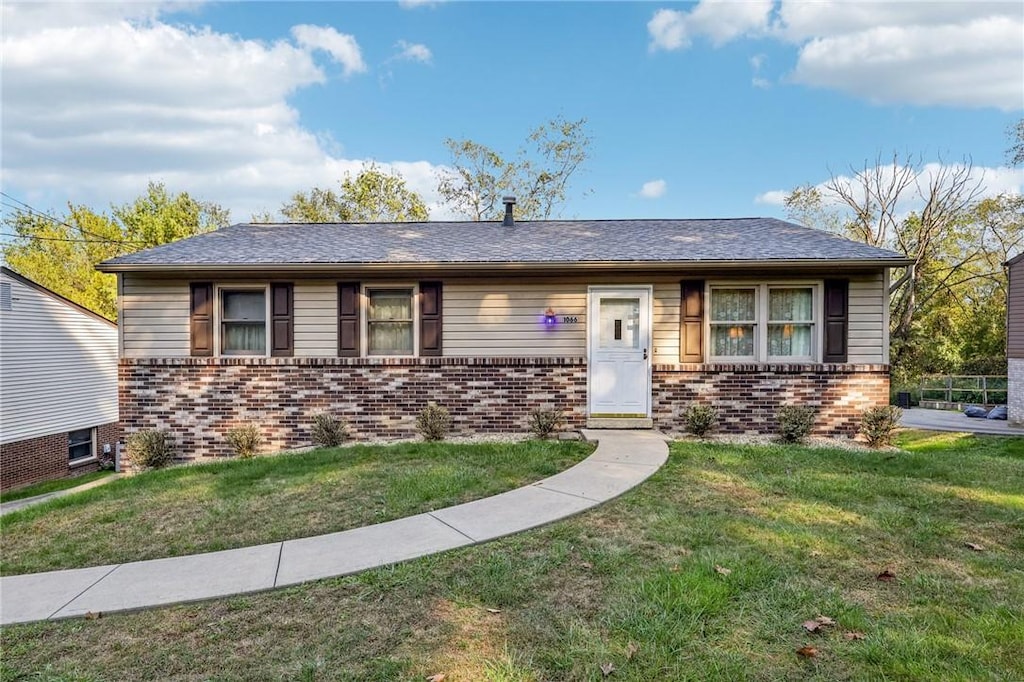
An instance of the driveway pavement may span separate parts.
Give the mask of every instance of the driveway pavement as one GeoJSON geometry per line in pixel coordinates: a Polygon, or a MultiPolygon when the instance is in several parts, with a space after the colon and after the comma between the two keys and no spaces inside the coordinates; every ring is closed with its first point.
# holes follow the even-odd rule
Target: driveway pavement
{"type": "Polygon", "coordinates": [[[576,466],[539,482],[489,498],[376,525],[331,534],[203,554],[0,578],[0,625],[79,616],[89,613],[124,611],[261,591],[318,579],[341,576],[498,538],[572,516],[623,494],[654,474],[668,459],[668,447],[664,437],[653,431],[585,431],[586,438],[599,442],[594,453],[576,466]]]}
{"type": "Polygon", "coordinates": [[[968,418],[960,412],[917,408],[903,410],[902,425],[906,427],[930,430],[964,432],[992,435],[1024,436],[1024,428],[1009,425],[1007,421],[972,418],[968,418]]]}

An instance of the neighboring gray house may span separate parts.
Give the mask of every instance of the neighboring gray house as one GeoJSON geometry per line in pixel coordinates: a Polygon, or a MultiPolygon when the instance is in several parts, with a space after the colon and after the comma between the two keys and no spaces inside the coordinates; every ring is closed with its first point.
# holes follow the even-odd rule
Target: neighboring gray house
{"type": "Polygon", "coordinates": [[[1008,396],[1008,418],[1010,424],[1024,426],[1024,252],[1005,263],[1008,270],[1007,325],[1008,396]]]}
{"type": "Polygon", "coordinates": [[[117,387],[117,325],[5,267],[0,267],[0,487],[5,490],[44,480],[69,476],[94,470],[103,448],[114,448],[119,438],[117,387]]]}
{"type": "Polygon", "coordinates": [[[258,423],[270,448],[307,444],[312,415],[326,409],[348,420],[354,437],[413,437],[415,415],[432,399],[452,410],[456,432],[524,431],[531,408],[564,408],[569,425],[681,427],[680,412],[695,401],[719,406],[724,431],[744,433],[771,431],[779,405],[797,402],[816,406],[818,433],[855,435],[863,409],[889,402],[888,290],[890,269],[908,264],[902,255],[775,219],[502,221],[371,224],[242,224],[107,261],[98,268],[119,275],[122,423],[127,434],[142,428],[169,428],[188,457],[227,453],[223,433],[242,422],[258,423]]]}

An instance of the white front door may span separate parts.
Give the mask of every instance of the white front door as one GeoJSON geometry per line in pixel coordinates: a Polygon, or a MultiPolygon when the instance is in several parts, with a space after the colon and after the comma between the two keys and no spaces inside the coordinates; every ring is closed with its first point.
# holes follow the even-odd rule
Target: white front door
{"type": "Polygon", "coordinates": [[[651,292],[650,287],[590,287],[589,333],[589,412],[592,417],[648,417],[650,405],[650,363],[651,333],[650,314],[651,292]]]}

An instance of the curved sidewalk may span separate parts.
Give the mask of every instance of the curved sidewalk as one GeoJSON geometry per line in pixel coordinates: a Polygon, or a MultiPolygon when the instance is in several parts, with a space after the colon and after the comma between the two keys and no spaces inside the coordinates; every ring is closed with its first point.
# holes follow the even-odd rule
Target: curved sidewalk
{"type": "Polygon", "coordinates": [[[0,625],[80,616],[90,612],[117,612],[257,592],[318,579],[341,576],[499,538],[571,516],[612,499],[640,484],[666,462],[669,450],[663,437],[653,431],[585,431],[586,438],[599,442],[594,453],[576,466],[539,482],[492,497],[376,525],[330,534],[203,554],[0,578],[0,625]]]}

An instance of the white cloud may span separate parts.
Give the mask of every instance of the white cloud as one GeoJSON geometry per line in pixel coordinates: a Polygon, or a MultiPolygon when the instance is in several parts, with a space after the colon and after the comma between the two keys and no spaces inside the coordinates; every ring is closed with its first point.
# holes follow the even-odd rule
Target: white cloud
{"type": "Polygon", "coordinates": [[[646,199],[653,199],[662,197],[665,193],[667,189],[667,184],[665,180],[660,179],[649,181],[644,183],[640,189],[639,196],[646,199]]]}
{"type": "Polygon", "coordinates": [[[404,40],[400,40],[396,43],[396,47],[401,51],[393,58],[420,62],[429,64],[432,60],[432,53],[426,45],[414,43],[410,43],[404,40]]]}
{"type": "MultiPolygon", "coordinates": [[[[793,0],[745,2],[705,0],[689,11],[657,10],[648,24],[651,50],[677,50],[689,47],[696,36],[706,36],[717,46],[744,36],[774,39],[797,47],[796,64],[784,81],[837,90],[874,102],[971,107],[994,107],[1005,110],[1024,109],[1024,14],[1016,2],[852,2],[840,0],[793,0]]],[[[758,73],[763,63],[755,56],[751,61],[755,87],[770,86],[770,81],[758,73]]]]}
{"type": "Polygon", "coordinates": [[[674,50],[689,47],[692,35],[704,35],[710,38],[713,44],[719,46],[741,35],[761,33],[767,28],[773,0],[705,0],[688,12],[663,9],[657,11],[647,25],[651,38],[650,49],[674,50]]]}
{"type": "MultiPolygon", "coordinates": [[[[332,139],[305,128],[287,98],[302,87],[327,82],[328,76],[312,57],[310,48],[330,47],[334,58],[355,56],[335,30],[297,31],[296,41],[263,42],[159,20],[159,7],[142,13],[130,4],[128,18],[110,13],[110,5],[80,4],[32,7],[32,12],[12,12],[4,5],[2,143],[3,164],[0,179],[5,190],[41,208],[60,207],[68,200],[102,209],[138,196],[150,180],[164,181],[172,191],[184,191],[230,208],[235,221],[245,221],[255,211],[277,209],[294,191],[335,184],[346,172],[357,172],[370,158],[345,158],[342,147],[332,139]],[[78,14],[78,24],[64,20],[70,12],[78,14]]],[[[434,166],[424,161],[379,162],[381,167],[401,173],[411,188],[421,193],[440,218],[434,166]]]]}
{"type": "Polygon", "coordinates": [[[340,33],[332,27],[325,27],[309,25],[297,25],[291,28],[291,32],[299,45],[310,50],[317,49],[327,52],[334,61],[341,64],[345,75],[366,72],[366,66],[362,58],[360,47],[353,36],[340,33]]]}
{"type": "Polygon", "coordinates": [[[785,199],[789,192],[786,190],[772,190],[760,194],[755,197],[755,203],[776,206],[783,206],[785,202],[785,199]]]}

